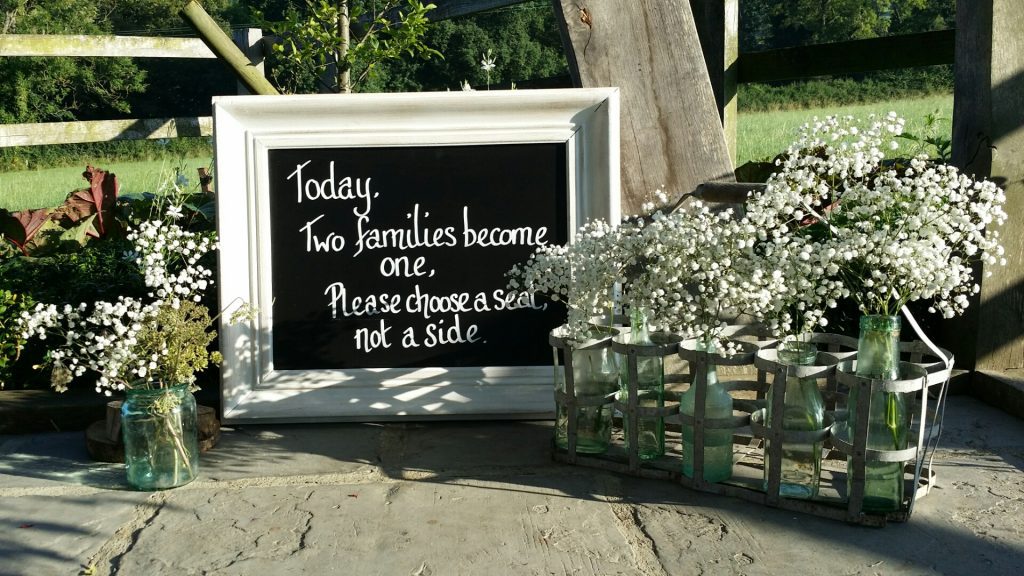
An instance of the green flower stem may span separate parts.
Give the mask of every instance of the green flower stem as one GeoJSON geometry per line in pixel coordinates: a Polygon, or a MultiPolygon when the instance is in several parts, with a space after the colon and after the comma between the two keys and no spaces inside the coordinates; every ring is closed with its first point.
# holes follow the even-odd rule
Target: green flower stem
{"type": "Polygon", "coordinates": [[[183,462],[187,471],[191,476],[192,470],[190,455],[181,436],[183,425],[180,412],[173,412],[180,404],[180,400],[170,392],[165,392],[162,397],[154,402],[150,413],[154,419],[161,421],[179,456],[175,462],[175,477],[179,476],[178,467],[183,462]]]}
{"type": "Polygon", "coordinates": [[[898,450],[900,446],[898,430],[899,424],[899,417],[898,412],[897,397],[895,392],[887,392],[886,397],[887,404],[886,415],[886,425],[889,429],[892,435],[894,449],[898,450]]]}

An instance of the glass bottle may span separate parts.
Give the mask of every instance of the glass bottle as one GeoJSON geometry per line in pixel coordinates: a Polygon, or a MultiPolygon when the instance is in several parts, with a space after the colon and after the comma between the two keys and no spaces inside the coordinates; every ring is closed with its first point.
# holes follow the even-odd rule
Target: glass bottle
{"type": "MultiPolygon", "coordinates": [[[[576,406],[577,424],[577,436],[576,453],[595,454],[604,453],[609,446],[612,428],[613,406],[608,397],[616,392],[618,380],[618,372],[614,354],[610,348],[611,338],[610,334],[605,337],[599,337],[579,344],[571,349],[572,368],[575,396],[583,405],[576,406]]],[[[555,429],[556,448],[568,450],[568,430],[569,408],[559,402],[557,406],[555,429]]],[[[558,352],[554,349],[554,378],[556,390],[565,393],[565,371],[559,364],[558,352]]]]}
{"type": "MultiPolygon", "coordinates": [[[[733,451],[732,437],[734,432],[730,429],[716,429],[704,428],[704,448],[703,477],[705,482],[720,482],[732,477],[733,451]]],[[[708,362],[706,372],[705,419],[727,418],[732,416],[732,396],[719,384],[716,365],[708,362]]],[[[683,475],[694,478],[694,426],[683,424],[682,429],[683,475]]],[[[695,383],[680,396],[680,412],[693,418],[695,410],[695,391],[696,387],[695,383]]],[[[705,342],[698,342],[697,351],[715,352],[714,346],[705,342]]]]}
{"type": "MultiPolygon", "coordinates": [[[[641,408],[664,408],[664,359],[656,356],[637,356],[637,405],[641,408]]],[[[638,454],[640,459],[649,460],[663,456],[665,452],[664,417],[637,417],[638,437],[638,454]]],[[[631,308],[630,316],[631,330],[619,337],[633,345],[655,345],[650,336],[646,311],[642,307],[631,308]]],[[[619,401],[624,404],[628,402],[628,359],[625,355],[616,354],[619,367],[619,401]]],[[[625,436],[628,448],[631,435],[632,422],[628,414],[623,417],[625,436]]]]}
{"type": "MultiPolygon", "coordinates": [[[[866,378],[892,380],[899,378],[899,341],[901,324],[899,316],[875,315],[865,315],[860,318],[856,374],[866,378]]],[[[904,394],[879,390],[871,392],[866,448],[877,450],[899,450],[907,448],[910,421],[904,394]]],[[[868,461],[865,465],[865,478],[863,511],[880,513],[898,511],[903,501],[904,483],[903,462],[890,462],[868,461]]],[[[848,406],[849,410],[848,429],[852,440],[857,416],[856,409],[860,389],[853,387],[850,391],[848,406]]],[[[852,457],[848,467],[848,491],[852,482],[852,457]]]]}
{"type": "MultiPolygon", "coordinates": [[[[795,441],[783,440],[781,452],[779,494],[786,497],[804,499],[814,498],[818,493],[821,469],[822,441],[795,441]]],[[[786,381],[782,426],[783,431],[798,431],[805,432],[821,430],[824,426],[824,401],[819,389],[817,379],[789,376],[786,381]]],[[[809,366],[815,363],[817,356],[817,348],[812,342],[782,342],[778,349],[778,362],[790,366],[809,366]]],[[[767,393],[766,423],[770,426],[773,421],[773,404],[776,386],[772,384],[767,393]]],[[[767,490],[769,470],[775,463],[769,459],[770,440],[765,445],[765,490],[767,490]]]]}
{"type": "Polygon", "coordinates": [[[146,388],[129,389],[121,408],[121,426],[125,449],[125,459],[128,485],[137,490],[158,490],[187,484],[195,478],[198,470],[198,456],[197,411],[195,399],[186,384],[172,387],[150,389],[146,388]]]}

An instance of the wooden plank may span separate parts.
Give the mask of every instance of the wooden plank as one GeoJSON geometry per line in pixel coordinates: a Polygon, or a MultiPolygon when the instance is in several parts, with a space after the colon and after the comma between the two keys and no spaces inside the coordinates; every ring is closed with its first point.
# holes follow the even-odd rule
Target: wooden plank
{"type": "Polygon", "coordinates": [[[738,68],[736,64],[739,54],[739,0],[723,0],[712,2],[701,0],[690,0],[699,38],[707,67],[720,118],[722,122],[731,162],[735,167],[737,156],[737,90],[738,68]]]}
{"type": "Polygon", "coordinates": [[[212,135],[212,117],[180,117],[178,118],[114,120],[55,123],[0,124],[0,147],[79,143],[118,140],[133,140],[208,136],[212,135]]]}
{"type": "MultiPolygon", "coordinates": [[[[232,33],[232,38],[234,42],[242,52],[252,63],[258,73],[265,76],[265,59],[263,37],[263,33],[261,29],[257,28],[234,29],[232,33]]],[[[243,82],[239,81],[237,84],[238,95],[242,95],[253,94],[243,82]]]]}
{"type": "Polygon", "coordinates": [[[572,0],[555,0],[557,20],[563,32],[570,71],[577,86],[616,86],[622,90],[621,116],[622,214],[638,213],[643,203],[653,199],[653,193],[661,187],[673,199],[692,191],[701,183],[712,180],[733,181],[733,170],[688,0],[643,0],[632,2],[613,0],[590,0],[584,6],[572,0]]]}
{"type": "Polygon", "coordinates": [[[238,81],[244,84],[247,90],[253,94],[264,95],[279,95],[278,91],[265,77],[262,69],[258,69],[252,60],[235,45],[234,40],[223,31],[197,0],[190,0],[183,7],[179,14],[199,35],[201,39],[212,52],[235,74],[238,81]]]}
{"type": "Polygon", "coordinates": [[[436,5],[435,9],[428,12],[428,17],[432,20],[443,20],[514,5],[526,2],[527,0],[432,0],[432,3],[436,5]]]}
{"type": "Polygon", "coordinates": [[[1024,379],[1018,370],[979,370],[973,374],[971,381],[971,390],[974,395],[983,401],[1015,417],[1024,419],[1024,379]]]}
{"type": "Polygon", "coordinates": [[[858,73],[876,70],[950,64],[954,61],[955,30],[939,31],[789,48],[741,54],[738,61],[738,82],[765,82],[821,76],[858,73]]]}
{"type": "Polygon", "coordinates": [[[989,177],[1003,186],[1007,197],[1005,209],[1011,218],[999,231],[1006,252],[1007,266],[984,266],[984,272],[992,275],[983,279],[976,323],[967,325],[977,335],[976,370],[999,373],[1024,367],[1024,221],[1020,217],[1024,212],[1024,66],[1024,39],[1019,32],[1024,26],[1024,15],[1018,0],[979,0],[968,7],[963,3],[958,3],[957,20],[958,31],[953,133],[953,162],[967,172],[989,177]]]}
{"type": "Polygon", "coordinates": [[[209,59],[216,57],[199,38],[146,37],[132,36],[13,34],[2,34],[0,38],[0,56],[61,56],[80,57],[89,56],[112,57],[145,57],[209,59]]]}

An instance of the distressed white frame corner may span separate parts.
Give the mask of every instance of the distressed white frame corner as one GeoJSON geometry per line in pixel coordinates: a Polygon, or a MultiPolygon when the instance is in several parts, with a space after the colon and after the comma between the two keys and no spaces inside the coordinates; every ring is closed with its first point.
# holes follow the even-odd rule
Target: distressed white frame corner
{"type": "Polygon", "coordinates": [[[266,240],[269,227],[267,153],[269,149],[300,148],[469,145],[519,143],[565,143],[567,151],[569,234],[588,219],[603,218],[616,223],[620,219],[619,93],[617,88],[427,93],[285,96],[235,96],[214,98],[215,171],[220,245],[218,282],[222,306],[228,310],[220,321],[220,341],[224,357],[221,386],[224,422],[298,422],[440,418],[446,419],[487,418],[500,419],[550,417],[553,406],[552,366],[391,369],[273,370],[272,339],[271,248],[266,240]],[[256,306],[257,316],[249,321],[230,323],[230,313],[243,302],[256,306]]]}

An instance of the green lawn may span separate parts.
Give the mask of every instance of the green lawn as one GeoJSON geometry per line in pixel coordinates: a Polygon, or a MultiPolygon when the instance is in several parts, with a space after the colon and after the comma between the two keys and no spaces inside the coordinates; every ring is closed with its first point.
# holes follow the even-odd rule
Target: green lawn
{"type": "MultiPolygon", "coordinates": [[[[78,167],[56,168],[15,172],[0,173],[0,208],[15,210],[55,206],[60,204],[71,191],[86,187],[86,181],[82,176],[85,166],[78,167]]],[[[137,162],[98,162],[96,166],[117,175],[121,195],[163,191],[173,179],[176,167],[181,167],[194,186],[198,180],[197,167],[211,167],[211,158],[191,158],[183,160],[156,160],[137,162]]]]}
{"type": "Polygon", "coordinates": [[[948,136],[951,132],[951,122],[953,107],[953,95],[938,95],[924,98],[888,101],[871,104],[826,108],[769,112],[740,113],[738,123],[738,135],[737,166],[750,161],[768,161],[785,150],[794,139],[797,129],[815,116],[846,115],[865,117],[870,114],[883,115],[893,110],[906,119],[906,132],[916,135],[924,135],[924,120],[927,114],[937,112],[942,119],[938,126],[948,136]]]}

